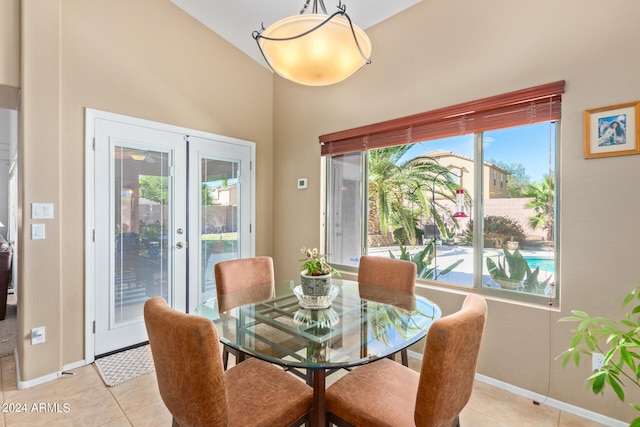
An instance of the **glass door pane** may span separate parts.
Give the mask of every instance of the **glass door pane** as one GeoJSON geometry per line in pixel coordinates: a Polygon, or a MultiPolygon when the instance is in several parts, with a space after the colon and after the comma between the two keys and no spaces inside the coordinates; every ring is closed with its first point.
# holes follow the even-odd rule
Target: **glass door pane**
{"type": "Polygon", "coordinates": [[[115,209],[113,226],[114,248],[112,303],[112,327],[139,318],[144,302],[147,298],[160,295],[170,302],[169,285],[170,271],[168,239],[169,212],[167,201],[171,199],[171,190],[169,172],[169,153],[121,146],[114,146],[114,192],[113,197],[115,209]]]}
{"type": "Polygon", "coordinates": [[[199,185],[201,189],[201,217],[200,238],[202,261],[200,274],[202,286],[201,301],[205,301],[215,296],[215,284],[213,274],[213,265],[220,261],[239,258],[239,250],[238,233],[239,217],[238,204],[240,187],[238,180],[239,162],[202,158],[200,166],[201,178],[199,185]]]}

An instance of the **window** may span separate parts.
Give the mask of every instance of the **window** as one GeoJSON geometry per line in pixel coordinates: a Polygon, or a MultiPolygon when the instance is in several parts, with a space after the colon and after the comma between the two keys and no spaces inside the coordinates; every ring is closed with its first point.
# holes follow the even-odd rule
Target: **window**
{"type": "MultiPolygon", "coordinates": [[[[564,84],[544,85],[545,95],[531,95],[532,89],[518,92],[526,99],[517,114],[512,102],[505,106],[518,120],[490,120],[486,116],[501,115],[499,106],[493,105],[489,114],[458,117],[458,135],[437,131],[447,127],[435,119],[437,129],[411,127],[404,132],[396,125],[407,118],[395,120],[391,131],[382,131],[383,124],[369,125],[361,137],[356,136],[364,129],[345,131],[342,138],[336,138],[336,134],[322,137],[323,153],[328,156],[328,255],[331,263],[356,268],[361,254],[409,259],[417,263],[419,279],[444,285],[461,286],[520,299],[557,304],[557,285],[555,274],[557,267],[555,218],[557,214],[556,178],[558,174],[556,159],[560,98],[564,84]],[[427,135],[424,140],[416,139],[416,134],[427,135]],[[408,131],[412,142],[406,145],[408,131]]],[[[459,108],[467,113],[470,109],[466,105],[459,108]]],[[[473,102],[479,104],[492,98],[473,102]]],[[[434,115],[430,112],[419,116],[434,115]]]]}
{"type": "Polygon", "coordinates": [[[364,204],[362,200],[362,191],[365,180],[363,154],[357,152],[333,156],[329,162],[331,170],[329,174],[331,178],[330,190],[332,208],[329,212],[332,233],[331,244],[331,257],[333,263],[346,266],[357,266],[361,254],[367,252],[363,245],[363,232],[366,236],[363,220],[364,204]]]}

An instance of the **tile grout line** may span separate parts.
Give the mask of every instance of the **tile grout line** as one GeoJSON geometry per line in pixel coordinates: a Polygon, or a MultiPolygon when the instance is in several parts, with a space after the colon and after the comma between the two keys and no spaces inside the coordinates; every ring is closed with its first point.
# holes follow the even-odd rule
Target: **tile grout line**
{"type": "MultiPolygon", "coordinates": [[[[113,388],[106,385],[103,380],[97,367],[92,363],[93,368],[96,372],[100,380],[102,387],[106,388],[109,395],[119,409],[122,415],[127,421],[130,426],[133,426],[133,424],[122,406],[111,390],[113,388]]],[[[100,425],[107,425],[115,420],[111,420],[107,422],[100,425]]]]}

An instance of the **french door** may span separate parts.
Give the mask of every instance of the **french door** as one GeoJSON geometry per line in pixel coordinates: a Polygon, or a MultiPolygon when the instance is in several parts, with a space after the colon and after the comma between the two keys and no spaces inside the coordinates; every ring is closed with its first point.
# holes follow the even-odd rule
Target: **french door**
{"type": "Polygon", "coordinates": [[[149,297],[159,296],[165,298],[171,307],[184,312],[192,310],[197,304],[215,295],[212,266],[219,260],[253,256],[253,177],[252,164],[254,148],[252,143],[87,109],[87,140],[91,146],[87,160],[87,175],[92,171],[87,197],[87,290],[87,357],[90,361],[96,356],[147,341],[143,315],[143,304],[149,297]]]}
{"type": "Polygon", "coordinates": [[[189,239],[190,243],[189,274],[190,281],[197,281],[198,288],[190,287],[189,298],[189,311],[215,295],[215,285],[213,271],[214,264],[220,261],[250,256],[253,254],[253,211],[247,207],[253,206],[253,189],[252,146],[198,137],[188,136],[189,154],[189,239]]]}

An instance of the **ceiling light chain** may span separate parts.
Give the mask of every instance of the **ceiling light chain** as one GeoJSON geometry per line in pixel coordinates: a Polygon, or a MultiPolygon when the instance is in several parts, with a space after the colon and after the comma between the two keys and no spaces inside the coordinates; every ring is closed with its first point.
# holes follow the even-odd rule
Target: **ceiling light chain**
{"type": "MultiPolygon", "coordinates": [[[[319,1],[322,10],[324,14],[328,14],[327,13],[323,0],[318,0],[314,0],[314,2],[312,10],[314,14],[318,13],[318,1],[319,1]]],[[[311,0],[306,0],[305,4],[301,10],[300,13],[301,14],[305,13],[308,8],[309,5],[311,0]]],[[[342,7],[341,6],[341,1],[339,1],[339,5],[338,8],[342,7]]]]}
{"type": "MultiPolygon", "coordinates": [[[[339,10],[331,15],[331,16],[316,26],[300,34],[295,35],[287,37],[278,38],[266,36],[262,35],[265,30],[263,22],[261,31],[254,31],[252,34],[253,38],[257,40],[260,38],[265,40],[276,41],[285,41],[294,40],[305,36],[309,34],[323,26],[329,22],[333,18],[338,15],[344,15],[349,21],[351,24],[351,21],[348,16],[345,14],[344,10],[339,10]]],[[[268,61],[266,57],[264,58],[268,61]]],[[[264,57],[264,51],[263,54],[264,57]]]]}

